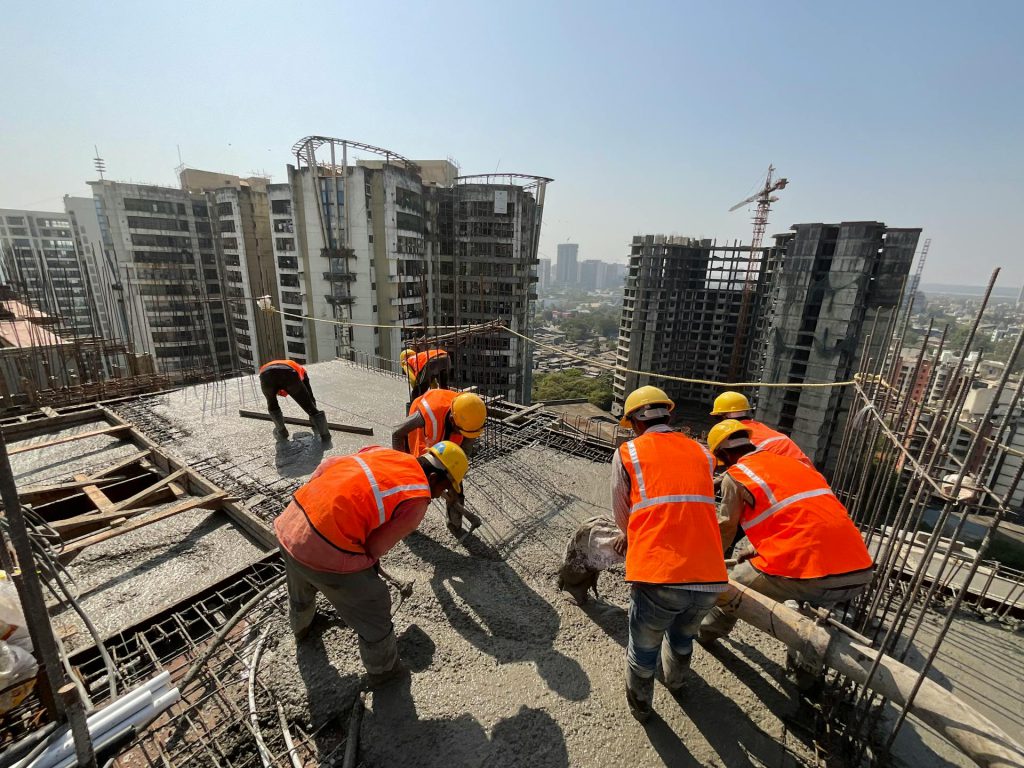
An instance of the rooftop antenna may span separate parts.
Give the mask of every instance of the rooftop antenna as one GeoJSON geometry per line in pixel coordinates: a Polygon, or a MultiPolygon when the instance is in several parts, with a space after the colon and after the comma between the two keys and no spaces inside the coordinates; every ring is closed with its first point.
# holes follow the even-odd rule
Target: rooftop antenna
{"type": "Polygon", "coordinates": [[[106,169],[105,160],[101,158],[97,146],[94,145],[95,154],[94,161],[94,166],[99,175],[100,180],[104,180],[104,173],[106,169]]]}

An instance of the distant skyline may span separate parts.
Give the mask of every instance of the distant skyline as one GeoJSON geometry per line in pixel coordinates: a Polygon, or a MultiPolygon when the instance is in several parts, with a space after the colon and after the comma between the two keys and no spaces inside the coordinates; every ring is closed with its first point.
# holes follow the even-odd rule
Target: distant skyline
{"type": "Polygon", "coordinates": [[[873,219],[894,227],[921,227],[932,242],[924,282],[978,284],[1001,265],[1000,287],[1024,283],[1024,266],[1016,223],[1024,206],[1024,54],[1019,43],[1024,3],[999,2],[971,5],[950,2],[833,4],[549,3],[333,4],[258,2],[131,4],[19,3],[5,9],[5,87],[0,117],[0,207],[61,210],[63,194],[89,195],[94,143],[106,161],[108,178],[174,185],[179,148],[185,165],[240,175],[264,172],[283,182],[292,144],[307,134],[324,134],[367,142],[418,159],[455,157],[464,173],[503,171],[551,175],[539,255],[554,260],[557,243],[578,242],[580,258],[625,263],[633,234],[656,232],[750,242],[750,211],[727,209],[756,190],[770,162],[791,181],[772,210],[768,235],[800,222],[873,219]]]}

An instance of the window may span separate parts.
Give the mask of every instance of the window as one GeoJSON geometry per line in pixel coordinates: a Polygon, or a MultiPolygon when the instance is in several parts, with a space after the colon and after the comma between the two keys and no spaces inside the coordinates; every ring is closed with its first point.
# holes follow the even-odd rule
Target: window
{"type": "Polygon", "coordinates": [[[285,327],[285,335],[291,338],[303,338],[304,334],[301,326],[287,325],[285,327]]]}
{"type": "Polygon", "coordinates": [[[277,250],[286,252],[295,251],[295,242],[294,238],[276,238],[276,246],[277,250]]]}
{"type": "Polygon", "coordinates": [[[421,217],[417,215],[400,211],[396,213],[396,225],[398,228],[415,232],[423,232],[423,221],[421,217]]]}
{"type": "Polygon", "coordinates": [[[127,219],[129,228],[140,229],[177,231],[189,231],[188,221],[171,218],[159,217],[141,217],[129,216],[127,219]]]}
{"type": "Polygon", "coordinates": [[[298,269],[298,261],[296,257],[282,256],[278,256],[278,264],[281,269],[298,269]]]}
{"type": "Polygon", "coordinates": [[[25,224],[24,217],[16,216],[7,216],[6,218],[8,225],[15,225],[22,226],[25,224]]]}
{"type": "Polygon", "coordinates": [[[271,207],[272,213],[287,215],[291,214],[291,200],[273,200],[271,203],[271,207]]]}
{"type": "Polygon", "coordinates": [[[232,249],[237,250],[238,247],[237,238],[233,237],[222,237],[221,240],[222,247],[226,249],[232,249]]]}
{"type": "Polygon", "coordinates": [[[209,211],[208,207],[205,203],[193,202],[192,207],[193,215],[198,218],[209,218],[209,211]]]}
{"type": "Polygon", "coordinates": [[[217,204],[217,212],[218,216],[231,216],[233,213],[233,207],[231,202],[222,202],[217,204]]]}
{"type": "Polygon", "coordinates": [[[294,305],[301,305],[302,302],[301,293],[297,292],[281,291],[281,299],[282,303],[294,305]]]}
{"type": "Polygon", "coordinates": [[[169,214],[186,214],[185,204],[159,200],[151,200],[128,198],[124,198],[124,207],[126,211],[145,212],[169,214]]]}
{"type": "Polygon", "coordinates": [[[287,287],[299,287],[299,280],[298,275],[288,274],[282,274],[280,277],[280,285],[287,287]]]}
{"type": "Polygon", "coordinates": [[[230,232],[235,232],[236,230],[235,224],[234,220],[229,219],[220,221],[219,226],[219,230],[221,233],[230,232]]]}
{"type": "Polygon", "coordinates": [[[300,342],[287,342],[287,351],[290,353],[305,354],[305,347],[304,343],[300,342]]]}
{"type": "Polygon", "coordinates": [[[291,219],[284,219],[280,220],[275,220],[273,225],[275,233],[291,233],[294,231],[293,222],[291,219]]]}
{"type": "Polygon", "coordinates": [[[131,238],[132,244],[137,246],[160,247],[176,248],[183,249],[188,248],[191,244],[190,238],[165,235],[137,234],[132,233],[131,238]]]}

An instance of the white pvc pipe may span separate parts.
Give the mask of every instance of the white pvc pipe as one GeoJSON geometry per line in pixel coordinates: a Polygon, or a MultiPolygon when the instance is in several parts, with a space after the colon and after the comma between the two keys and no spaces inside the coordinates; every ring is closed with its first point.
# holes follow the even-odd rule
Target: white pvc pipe
{"type": "MultiPolygon", "coordinates": [[[[152,707],[155,695],[161,695],[170,681],[170,675],[166,671],[134,689],[106,707],[93,713],[85,720],[90,734],[105,733],[110,727],[140,711],[152,707]]],[[[63,759],[74,751],[74,742],[72,734],[67,730],[31,763],[21,760],[11,768],[47,768],[54,763],[63,759]]]]}

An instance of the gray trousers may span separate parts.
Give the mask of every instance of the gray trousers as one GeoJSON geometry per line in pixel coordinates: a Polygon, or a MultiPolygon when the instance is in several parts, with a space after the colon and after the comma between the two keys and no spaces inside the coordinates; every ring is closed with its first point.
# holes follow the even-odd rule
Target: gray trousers
{"type": "MultiPolygon", "coordinates": [[[[777,601],[795,600],[801,603],[806,602],[816,607],[831,608],[856,596],[870,583],[874,571],[870,569],[849,574],[809,579],[793,579],[769,575],[759,571],[747,560],[732,568],[730,579],[777,601]]],[[[724,637],[731,631],[737,620],[735,616],[727,614],[716,606],[704,619],[700,629],[701,638],[714,639],[724,637]]]]}
{"type": "Polygon", "coordinates": [[[390,613],[391,598],[389,589],[373,568],[346,574],[326,572],[310,569],[297,562],[282,549],[281,553],[286,569],[286,577],[289,600],[289,615],[292,631],[298,635],[307,631],[315,616],[317,591],[322,593],[333,606],[344,622],[358,634],[360,657],[368,673],[378,674],[390,671],[398,661],[397,645],[390,613]]]}

